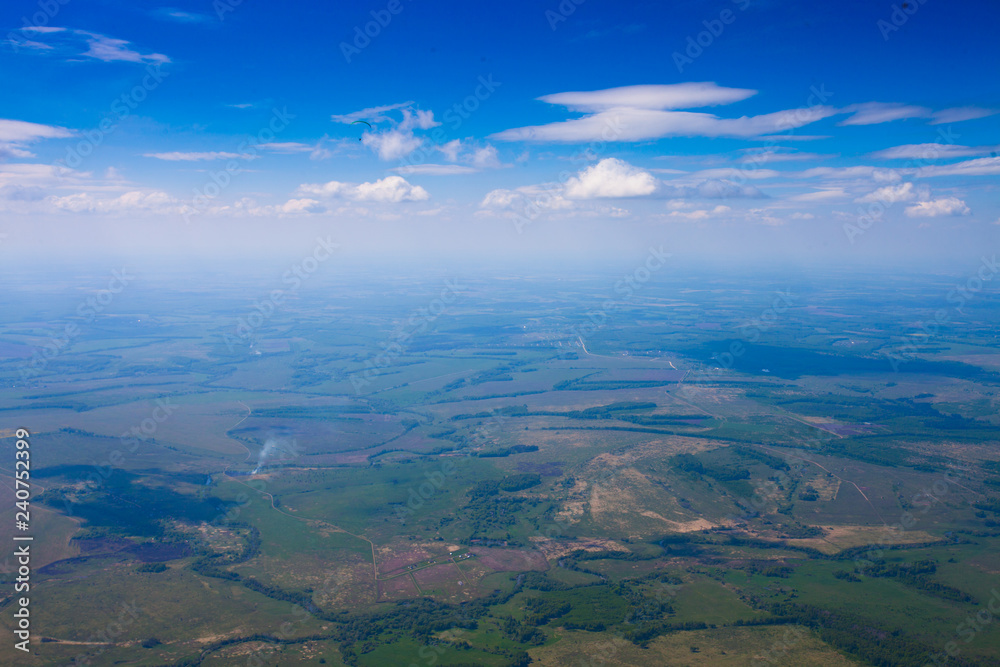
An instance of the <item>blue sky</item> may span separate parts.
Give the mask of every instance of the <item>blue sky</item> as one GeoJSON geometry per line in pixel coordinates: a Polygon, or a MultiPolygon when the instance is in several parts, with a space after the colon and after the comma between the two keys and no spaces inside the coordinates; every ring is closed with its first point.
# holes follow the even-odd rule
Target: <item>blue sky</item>
{"type": "Polygon", "coordinates": [[[794,261],[967,260],[996,242],[1000,226],[1000,90],[1000,47],[994,36],[1000,9],[996,2],[870,2],[807,3],[779,0],[656,2],[453,2],[285,3],[243,0],[155,3],[44,0],[4,3],[0,16],[0,229],[3,251],[52,253],[263,253],[302,246],[318,232],[330,233],[360,253],[462,255],[488,250],[518,256],[626,254],[651,243],[666,244],[682,254],[775,257],[794,261]]]}

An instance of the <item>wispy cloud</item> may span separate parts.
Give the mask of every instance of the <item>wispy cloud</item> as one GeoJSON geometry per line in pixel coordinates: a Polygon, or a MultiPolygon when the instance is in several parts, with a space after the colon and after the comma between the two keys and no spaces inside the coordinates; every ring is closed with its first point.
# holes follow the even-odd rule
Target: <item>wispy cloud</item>
{"type": "MultiPolygon", "coordinates": [[[[18,48],[27,47],[41,54],[52,55],[71,55],[85,57],[107,62],[158,63],[163,64],[171,62],[169,57],[160,53],[142,53],[132,47],[132,42],[89,31],[57,27],[23,28],[20,32],[37,36],[32,40],[19,39],[9,40],[18,48]],[[81,50],[85,44],[87,50],[81,50]]],[[[17,36],[16,31],[7,34],[17,36]]]]}
{"type": "Polygon", "coordinates": [[[335,114],[330,117],[335,122],[349,124],[359,120],[364,120],[372,124],[389,121],[391,117],[385,116],[385,112],[412,107],[414,104],[413,100],[401,103],[367,108],[345,114],[335,114]]]}
{"type": "Polygon", "coordinates": [[[966,176],[991,176],[1000,175],[1000,157],[990,157],[965,161],[948,165],[935,165],[921,168],[916,171],[917,177],[966,176]]]}
{"type": "Polygon", "coordinates": [[[161,7],[150,12],[151,16],[158,19],[168,21],[191,24],[212,24],[217,23],[217,19],[207,14],[203,14],[195,12],[186,11],[170,7],[161,7]]]}
{"type": "Polygon", "coordinates": [[[44,139],[63,138],[72,136],[72,132],[66,128],[10,119],[0,119],[0,159],[33,157],[33,154],[26,148],[28,144],[44,139]]]}
{"type": "Polygon", "coordinates": [[[931,110],[920,106],[897,103],[870,102],[846,107],[841,111],[853,114],[838,124],[844,126],[878,124],[911,118],[919,118],[931,116],[931,110]]]}
{"type": "Polygon", "coordinates": [[[961,107],[945,109],[934,113],[929,123],[933,125],[960,122],[982,118],[994,115],[1000,112],[1000,110],[994,109],[989,109],[971,106],[961,107]]]}
{"type": "Polygon", "coordinates": [[[155,153],[146,153],[142,156],[149,157],[167,161],[209,161],[231,159],[241,159],[245,160],[254,159],[258,156],[247,154],[243,154],[230,152],[212,151],[210,152],[177,152],[155,153]]]}
{"type": "Polygon", "coordinates": [[[453,164],[429,164],[413,165],[398,167],[393,170],[399,173],[408,175],[412,174],[421,175],[462,175],[467,174],[476,173],[480,170],[468,166],[453,164]]]}
{"type": "Polygon", "coordinates": [[[543,125],[514,128],[494,134],[492,138],[503,141],[549,142],[638,141],[674,136],[729,137],[757,137],[804,126],[837,113],[831,106],[816,106],[741,118],[721,118],[709,113],[672,110],[680,108],[695,108],[735,103],[756,93],[749,89],[722,88],[711,82],[654,86],[634,86],[587,92],[570,92],[543,96],[540,100],[590,114],[579,118],[543,125]]]}
{"type": "Polygon", "coordinates": [[[130,42],[125,40],[118,39],[99,34],[82,31],[75,32],[86,37],[89,47],[82,55],[97,59],[105,62],[120,61],[140,63],[148,62],[169,63],[171,59],[164,54],[156,53],[143,54],[133,49],[129,48],[130,42]]]}
{"type": "Polygon", "coordinates": [[[893,147],[872,153],[872,157],[880,159],[909,159],[932,160],[987,155],[1000,150],[1000,146],[985,146],[973,147],[951,144],[929,143],[910,144],[893,147]]]}

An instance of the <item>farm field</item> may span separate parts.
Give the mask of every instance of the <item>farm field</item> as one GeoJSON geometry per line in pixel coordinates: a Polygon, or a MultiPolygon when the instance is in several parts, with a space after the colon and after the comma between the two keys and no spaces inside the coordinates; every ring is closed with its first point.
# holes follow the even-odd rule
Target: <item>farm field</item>
{"type": "MultiPolygon", "coordinates": [[[[225,665],[242,663],[356,665],[687,665],[922,666],[951,650],[950,665],[1000,665],[1000,624],[982,620],[1000,604],[1000,299],[985,292],[939,337],[902,345],[899,335],[941,291],[939,279],[913,277],[913,300],[886,310],[893,291],[867,276],[834,276],[798,285],[790,305],[774,309],[777,278],[694,273],[663,275],[594,324],[593,311],[611,297],[615,276],[593,274],[568,283],[555,276],[462,276],[463,292],[443,311],[432,306],[447,276],[337,275],[311,285],[253,329],[239,325],[256,293],[248,288],[151,284],[123,295],[112,316],[97,318],[58,354],[41,362],[29,354],[48,340],[37,309],[57,310],[43,284],[32,299],[13,296],[0,327],[0,411],[5,417],[0,437],[0,537],[11,543],[14,525],[16,428],[31,432],[33,629],[41,641],[24,660],[6,643],[0,650],[3,664],[225,665]]],[[[3,585],[0,625],[12,632],[16,563],[9,551],[0,557],[3,585]]]]}

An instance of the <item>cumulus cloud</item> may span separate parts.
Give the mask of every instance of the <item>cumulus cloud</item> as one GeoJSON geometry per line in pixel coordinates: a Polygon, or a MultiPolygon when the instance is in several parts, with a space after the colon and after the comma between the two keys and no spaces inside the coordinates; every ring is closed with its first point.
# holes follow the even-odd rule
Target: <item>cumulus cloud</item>
{"type": "Polygon", "coordinates": [[[381,133],[373,133],[365,132],[362,138],[362,143],[376,152],[380,159],[390,161],[405,157],[420,147],[423,143],[423,139],[415,136],[411,131],[403,131],[394,129],[381,133]]]}
{"type": "Polygon", "coordinates": [[[499,159],[497,149],[490,145],[474,149],[469,158],[469,162],[475,167],[480,168],[498,168],[504,166],[499,159]]]}
{"type": "Polygon", "coordinates": [[[871,102],[847,106],[841,111],[853,113],[852,115],[838,124],[843,126],[856,125],[870,125],[917,117],[927,117],[931,115],[931,110],[920,106],[897,103],[889,103],[871,102]]]}
{"type": "Polygon", "coordinates": [[[400,130],[410,130],[415,128],[425,130],[441,125],[442,124],[434,120],[432,111],[413,110],[402,108],[403,119],[399,126],[400,130]]]}
{"type": "Polygon", "coordinates": [[[690,83],[658,86],[634,86],[587,92],[561,93],[543,96],[541,100],[587,113],[584,117],[538,126],[514,128],[492,135],[496,139],[504,141],[558,142],[637,141],[673,136],[736,137],[754,137],[793,129],[838,113],[833,107],[817,106],[748,117],[722,118],[709,113],[672,110],[733,103],[756,93],[752,90],[723,88],[711,83],[690,83]]]}
{"type": "Polygon", "coordinates": [[[911,206],[906,207],[905,214],[910,217],[928,217],[955,216],[970,215],[971,211],[965,202],[955,197],[948,197],[935,200],[923,201],[911,206]]]}
{"type": "Polygon", "coordinates": [[[424,145],[424,140],[414,134],[414,130],[428,130],[441,124],[434,120],[433,112],[412,108],[414,103],[409,101],[402,103],[368,108],[346,114],[331,115],[331,119],[335,122],[349,124],[359,121],[364,121],[372,125],[380,123],[391,123],[392,127],[383,131],[366,129],[362,135],[362,144],[377,154],[381,160],[392,161],[405,157],[424,145]],[[403,118],[397,121],[386,113],[398,110],[403,118]]]}
{"type": "Polygon", "coordinates": [[[520,187],[515,190],[503,189],[497,189],[489,192],[480,203],[480,209],[508,212],[516,212],[528,215],[543,211],[554,211],[565,210],[574,208],[574,203],[565,198],[558,186],[551,186],[538,185],[520,187]]]}
{"type": "Polygon", "coordinates": [[[317,196],[327,198],[341,198],[357,201],[364,201],[388,203],[398,203],[406,201],[423,201],[429,199],[430,195],[424,188],[412,185],[400,176],[390,176],[376,181],[354,184],[336,181],[332,181],[322,184],[303,184],[297,189],[297,194],[317,196]]]}
{"type": "Polygon", "coordinates": [[[564,192],[565,196],[571,199],[583,199],[644,196],[652,194],[657,190],[657,179],[648,172],[615,158],[607,158],[583,170],[566,181],[564,192]]]}
{"type": "Polygon", "coordinates": [[[880,202],[884,204],[893,204],[903,202],[911,202],[920,199],[929,199],[929,192],[925,189],[919,189],[914,187],[913,183],[907,182],[895,186],[891,185],[879,188],[855,200],[855,202],[862,203],[871,203],[880,202]]]}
{"type": "Polygon", "coordinates": [[[458,155],[463,146],[461,140],[456,139],[435,147],[435,149],[443,154],[448,161],[455,162],[458,160],[458,155]]]}

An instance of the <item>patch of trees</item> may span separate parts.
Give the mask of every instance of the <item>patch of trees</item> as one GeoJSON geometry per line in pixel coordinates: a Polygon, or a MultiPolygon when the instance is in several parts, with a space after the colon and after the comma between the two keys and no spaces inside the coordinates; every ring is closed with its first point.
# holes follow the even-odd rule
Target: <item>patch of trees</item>
{"type": "Polygon", "coordinates": [[[164,563],[160,562],[156,563],[143,563],[136,568],[136,571],[142,573],[162,573],[168,569],[164,563]]]}
{"type": "Polygon", "coordinates": [[[527,625],[537,627],[545,624],[554,619],[562,616],[568,613],[572,610],[572,606],[569,602],[550,599],[542,597],[532,597],[525,600],[525,607],[527,612],[524,623],[527,625]]]}
{"type": "MultiPolygon", "coordinates": [[[[847,653],[878,667],[923,667],[927,664],[928,656],[939,651],[937,647],[925,644],[907,636],[902,630],[884,630],[870,619],[849,611],[831,611],[805,604],[788,602],[767,605],[766,610],[790,623],[807,626],[815,630],[822,640],[847,653]]],[[[976,663],[958,657],[953,659],[956,667],[975,667],[976,663]]]]}
{"type": "Polygon", "coordinates": [[[669,465],[694,476],[708,476],[720,481],[729,481],[749,479],[750,473],[745,467],[738,464],[711,463],[707,462],[695,455],[684,453],[673,456],[669,460],[669,465]]]}
{"type": "Polygon", "coordinates": [[[815,488],[814,489],[811,485],[807,485],[804,490],[800,492],[799,497],[800,501],[801,500],[810,502],[819,500],[819,495],[815,488]]]}
{"type": "Polygon", "coordinates": [[[973,597],[956,588],[945,585],[933,580],[930,576],[935,573],[937,568],[936,561],[928,558],[910,563],[889,563],[882,561],[876,562],[865,568],[864,574],[874,578],[891,578],[940,598],[962,602],[976,602],[973,597]]]}
{"type": "Polygon", "coordinates": [[[539,474],[533,473],[522,473],[505,476],[499,483],[499,489],[508,492],[515,492],[538,486],[541,482],[541,478],[539,474]]]}
{"type": "Polygon", "coordinates": [[[510,456],[514,454],[538,451],[539,447],[535,445],[524,445],[518,444],[506,448],[482,451],[476,453],[476,456],[482,458],[502,458],[510,456]]]}

